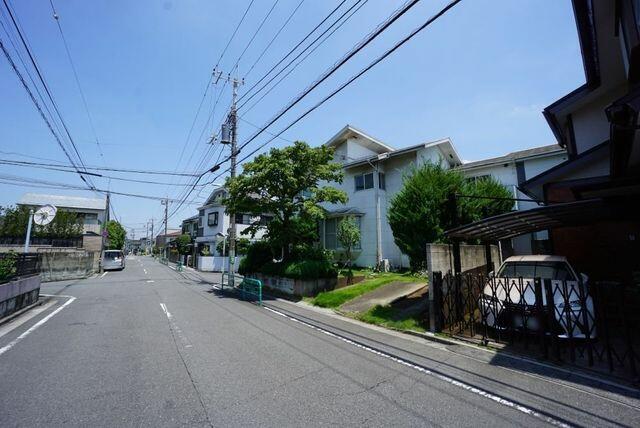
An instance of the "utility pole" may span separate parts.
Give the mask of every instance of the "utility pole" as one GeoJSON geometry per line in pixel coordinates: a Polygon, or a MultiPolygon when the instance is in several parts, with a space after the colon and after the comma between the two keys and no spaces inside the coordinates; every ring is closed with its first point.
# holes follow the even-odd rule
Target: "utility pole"
{"type": "MultiPolygon", "coordinates": [[[[236,178],[237,146],[237,97],[238,87],[244,83],[243,79],[241,80],[236,77],[232,78],[229,73],[226,77],[222,77],[222,71],[214,71],[214,76],[217,77],[216,82],[222,78],[232,84],[232,100],[231,109],[226,122],[223,126],[220,140],[222,144],[230,144],[231,151],[230,158],[230,179],[236,178]]],[[[230,222],[230,226],[228,231],[229,243],[229,267],[228,271],[229,285],[234,286],[235,259],[236,247],[236,223],[235,212],[229,210],[230,222]]]]}
{"type": "Polygon", "coordinates": [[[153,248],[155,243],[154,230],[154,220],[152,217],[151,222],[151,251],[153,255],[153,248]]]}
{"type": "Polygon", "coordinates": [[[164,215],[164,245],[163,249],[165,258],[168,258],[168,254],[167,250],[168,245],[167,238],[167,233],[168,211],[168,206],[169,202],[167,198],[160,203],[165,206],[164,215]]]}

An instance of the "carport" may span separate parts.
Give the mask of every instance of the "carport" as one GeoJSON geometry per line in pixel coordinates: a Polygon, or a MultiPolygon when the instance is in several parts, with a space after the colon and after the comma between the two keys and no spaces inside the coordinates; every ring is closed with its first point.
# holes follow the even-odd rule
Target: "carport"
{"type": "Polygon", "coordinates": [[[638,221],[638,201],[634,199],[603,199],[599,198],[546,205],[522,211],[514,211],[484,219],[448,230],[444,233],[452,242],[454,273],[460,273],[460,242],[479,241],[485,245],[488,266],[492,264],[491,255],[489,248],[491,243],[529,233],[553,229],[591,225],[597,222],[610,221],[638,221]]]}

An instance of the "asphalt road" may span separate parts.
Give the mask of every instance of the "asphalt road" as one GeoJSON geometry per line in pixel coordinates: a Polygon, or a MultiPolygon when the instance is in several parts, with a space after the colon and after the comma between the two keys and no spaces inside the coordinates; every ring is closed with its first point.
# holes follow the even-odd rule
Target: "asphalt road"
{"type": "Polygon", "coordinates": [[[55,295],[45,304],[0,327],[0,426],[312,426],[323,425],[357,426],[540,426],[547,425],[590,426],[640,426],[640,395],[635,391],[563,371],[460,345],[440,344],[364,326],[294,304],[268,300],[265,308],[211,291],[211,286],[192,273],[180,274],[146,257],[129,258],[126,270],[84,280],[45,284],[41,292],[55,295]]]}

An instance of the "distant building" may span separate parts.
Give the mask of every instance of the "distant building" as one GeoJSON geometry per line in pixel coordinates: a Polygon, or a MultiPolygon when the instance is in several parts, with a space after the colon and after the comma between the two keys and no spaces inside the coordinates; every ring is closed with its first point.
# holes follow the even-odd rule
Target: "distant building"
{"type": "MultiPolygon", "coordinates": [[[[226,195],[226,190],[222,188],[215,189],[206,201],[204,205],[199,208],[197,224],[196,242],[199,249],[206,246],[211,254],[215,255],[218,253],[216,248],[218,243],[222,241],[223,237],[228,235],[228,231],[230,224],[230,218],[226,211],[226,207],[222,204],[222,200],[226,195]]],[[[254,237],[243,233],[248,227],[256,222],[265,226],[272,217],[268,215],[256,216],[243,213],[236,213],[235,216],[236,221],[237,239],[245,238],[253,241],[261,239],[265,231],[264,229],[259,230],[254,237]]]]}
{"type": "Polygon", "coordinates": [[[155,246],[161,249],[168,245],[183,233],[180,229],[168,229],[167,234],[158,234],[155,238],[155,246]]]}
{"type": "Polygon", "coordinates": [[[105,223],[109,220],[106,203],[106,199],[44,194],[26,193],[17,204],[35,209],[47,204],[55,206],[59,210],[77,213],[82,220],[83,228],[82,243],[81,247],[88,251],[101,252],[103,244],[102,231],[105,223]]]}
{"type": "MultiPolygon", "coordinates": [[[[540,147],[513,152],[503,156],[465,163],[458,168],[467,178],[475,180],[490,176],[505,186],[512,194],[515,199],[530,199],[530,197],[517,188],[527,180],[555,167],[568,159],[568,155],[566,150],[556,145],[548,145],[540,147]]],[[[505,258],[511,255],[544,254],[550,251],[549,232],[545,230],[508,239],[501,242],[503,255],[505,258]]],[[[534,200],[529,201],[517,200],[514,204],[514,210],[520,211],[530,209],[539,206],[534,200]]]]}

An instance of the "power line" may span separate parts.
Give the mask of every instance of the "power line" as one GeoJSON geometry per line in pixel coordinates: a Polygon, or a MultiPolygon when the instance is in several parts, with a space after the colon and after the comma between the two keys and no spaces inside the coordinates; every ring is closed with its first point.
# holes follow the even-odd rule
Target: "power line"
{"type": "MultiPolygon", "coordinates": [[[[178,176],[187,177],[198,177],[200,173],[174,173],[166,171],[140,170],[108,167],[86,166],[87,171],[107,171],[128,173],[158,175],[178,176]]],[[[60,163],[51,163],[33,162],[16,160],[6,159],[0,159],[2,163],[12,162],[10,164],[19,164],[30,165],[45,166],[67,168],[73,168],[73,166],[60,163]]]]}
{"type": "Polygon", "coordinates": [[[44,113],[38,102],[34,96],[14,62],[9,53],[0,39],[0,47],[11,66],[15,74],[16,74],[28,95],[44,121],[52,135],[71,163],[75,171],[91,190],[91,187],[75,163],[57,134],[53,128],[49,120],[44,113]]]}
{"type": "Polygon", "coordinates": [[[343,0],[327,15],[301,40],[286,54],[268,71],[242,95],[239,97],[238,101],[240,101],[246,96],[253,91],[253,89],[269,76],[271,72],[275,69],[283,62],[301,45],[320,27],[348,0],[343,0]]]}
{"type": "MultiPolygon", "coordinates": [[[[329,38],[355,15],[369,0],[364,0],[358,7],[353,10],[350,8],[341,16],[325,31],[319,37],[323,35],[335,25],[339,22],[337,26],[327,34],[326,34],[322,40],[306,53],[307,54],[294,65],[273,85],[265,92],[250,106],[244,111],[245,114],[249,112],[267,96],[302,63],[321,46],[329,38]],[[345,17],[346,13],[350,14],[345,17]],[[344,20],[340,21],[344,16],[344,20]]],[[[258,91],[254,93],[254,96],[260,92],[280,74],[280,72],[275,75],[262,87],[258,91]]],[[[243,107],[253,96],[244,102],[239,108],[243,107]]],[[[291,63],[280,71],[284,71],[291,63]]],[[[298,55],[292,61],[300,57],[298,55]]],[[[304,53],[304,49],[301,53],[300,54],[304,53]]]]}
{"type": "MultiPolygon", "coordinates": [[[[320,46],[339,28],[345,23],[348,18],[344,20],[341,24],[332,31],[330,30],[335,26],[356,7],[360,5],[353,13],[357,12],[368,0],[362,1],[364,0],[358,0],[339,16],[333,23],[317,36],[302,50],[266,82],[261,87],[255,91],[239,105],[239,109],[243,108],[247,103],[267,87],[272,82],[285,71],[299,58],[312,47],[326,34],[330,31],[332,32],[319,43],[299,62],[284,76],[280,80],[274,87],[287,76],[314,51],[320,46]]],[[[249,95],[245,92],[245,96],[249,95]]],[[[349,18],[353,15],[351,14],[349,18]]]]}
{"type": "MultiPolygon", "coordinates": [[[[29,177],[23,177],[7,175],[0,175],[0,183],[11,185],[17,185],[25,187],[37,187],[73,190],[87,191],[87,189],[83,187],[66,183],[52,182],[44,180],[40,180],[29,177]]],[[[109,193],[117,195],[153,200],[165,200],[165,197],[144,195],[101,189],[96,189],[93,191],[101,193],[109,193]]],[[[182,203],[196,204],[195,202],[191,201],[189,202],[184,202],[182,203]]],[[[168,200],[172,202],[178,202],[178,200],[172,199],[168,200]]]]}
{"type": "Polygon", "coordinates": [[[271,46],[293,17],[304,2],[306,0],[300,0],[300,1],[276,33],[249,69],[244,76],[245,79],[251,72],[271,46]]]}
{"type": "MultiPolygon", "coordinates": [[[[177,186],[184,187],[188,185],[184,184],[174,183],[132,179],[94,173],[86,172],[85,174],[106,179],[120,181],[156,185],[177,186]]],[[[32,163],[23,163],[25,162],[6,160],[0,159],[0,164],[40,169],[58,171],[63,172],[74,173],[76,172],[66,167],[60,167],[40,165],[36,165],[32,163]]]]}
{"type": "MultiPolygon", "coordinates": [[[[296,105],[312,91],[332,75],[348,61],[375,39],[391,25],[418,3],[421,0],[410,0],[379,25],[336,63],[326,71],[300,94],[290,102],[265,125],[254,134],[237,149],[240,151],[264,132],[279,119],[296,105]]],[[[231,158],[227,157],[223,162],[225,162],[231,158]]],[[[292,123],[287,129],[294,125],[292,123]]],[[[305,115],[311,112],[308,110],[305,115]]],[[[342,87],[338,92],[343,89],[342,87]]]]}
{"type": "MultiPolygon", "coordinates": [[[[39,80],[43,87],[63,127],[71,145],[75,152],[81,165],[84,167],[84,163],[70,132],[48,86],[29,46],[27,43],[20,27],[17,23],[11,8],[7,2],[7,0],[2,0],[11,20],[27,54],[35,70],[39,80]]],[[[79,170],[77,171],[90,189],[95,188],[95,186],[90,179],[85,179],[79,170]]],[[[73,165],[74,163],[65,150],[65,152],[73,165]]]]}
{"type": "MultiPolygon", "coordinates": [[[[315,110],[327,101],[332,98],[356,80],[367,72],[394,52],[399,48],[442,16],[462,0],[453,0],[442,9],[399,41],[369,64],[317,103],[280,131],[273,137],[262,144],[239,161],[243,162],[280,135],[285,132],[309,114],[315,110]]],[[[214,181],[221,177],[227,170],[225,170],[214,178],[214,181]]],[[[246,146],[245,142],[242,147],[246,146]]]]}
{"type": "Polygon", "coordinates": [[[103,151],[95,128],[92,116],[89,109],[85,94],[82,88],[75,64],[74,62],[60,22],[59,16],[54,6],[53,0],[49,0],[53,14],[53,17],[56,22],[66,53],[74,75],[75,81],[79,91],[88,120],[90,126],[102,161],[105,163],[103,151]]]}
{"type": "Polygon", "coordinates": [[[279,0],[275,0],[275,1],[267,13],[262,20],[258,27],[249,41],[231,69],[232,70],[236,69],[240,61],[248,49],[249,48],[260,31],[279,2],[279,0]]]}

